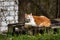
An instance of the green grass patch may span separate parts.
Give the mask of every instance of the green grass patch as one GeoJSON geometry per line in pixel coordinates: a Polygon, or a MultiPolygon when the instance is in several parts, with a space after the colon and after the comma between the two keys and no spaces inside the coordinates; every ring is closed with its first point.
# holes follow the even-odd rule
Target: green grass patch
{"type": "Polygon", "coordinates": [[[51,32],[47,34],[48,33],[34,35],[30,35],[24,34],[26,35],[21,34],[23,35],[18,35],[17,37],[16,33],[13,37],[11,34],[8,34],[8,36],[6,35],[1,35],[0,33],[0,40],[60,40],[60,29],[58,29],[59,32],[55,34],[53,34],[53,30],[51,30],[51,32]]]}
{"type": "Polygon", "coordinates": [[[23,35],[15,36],[17,35],[11,36],[13,35],[8,35],[8,37],[6,36],[0,35],[0,40],[60,40],[60,34],[48,34],[46,33],[44,34],[40,35],[42,34],[32,35],[23,35]]]}

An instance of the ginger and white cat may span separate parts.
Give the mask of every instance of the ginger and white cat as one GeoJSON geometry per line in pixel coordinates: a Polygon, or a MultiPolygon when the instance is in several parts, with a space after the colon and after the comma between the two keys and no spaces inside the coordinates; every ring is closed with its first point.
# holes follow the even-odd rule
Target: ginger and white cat
{"type": "Polygon", "coordinates": [[[50,19],[44,16],[33,16],[32,13],[30,14],[25,14],[25,19],[30,20],[27,24],[26,22],[25,25],[28,25],[41,27],[50,27],[51,23],[50,19]]]}

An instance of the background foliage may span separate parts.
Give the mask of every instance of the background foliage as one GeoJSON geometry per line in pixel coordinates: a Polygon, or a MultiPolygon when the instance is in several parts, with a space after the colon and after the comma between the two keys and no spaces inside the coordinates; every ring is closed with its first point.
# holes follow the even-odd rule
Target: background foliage
{"type": "Polygon", "coordinates": [[[57,1],[59,0],[20,0],[19,3],[20,3],[19,6],[19,10],[20,12],[19,13],[20,15],[26,13],[31,13],[32,11],[33,15],[40,15],[38,16],[42,15],[47,16],[47,17],[52,19],[53,18],[60,18],[58,17],[60,14],[58,16],[58,5],[57,1]]]}

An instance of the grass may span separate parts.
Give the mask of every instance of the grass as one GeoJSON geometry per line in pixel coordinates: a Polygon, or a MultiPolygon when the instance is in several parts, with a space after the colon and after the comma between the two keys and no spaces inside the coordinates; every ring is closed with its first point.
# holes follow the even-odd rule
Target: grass
{"type": "Polygon", "coordinates": [[[17,35],[12,36],[11,34],[8,34],[8,38],[7,35],[3,36],[5,35],[0,35],[0,40],[60,40],[60,29],[58,29],[59,33],[54,34],[52,33],[53,31],[47,34],[48,33],[34,35],[30,35],[24,34],[26,35],[21,35],[17,36],[17,35]]]}
{"type": "Polygon", "coordinates": [[[23,35],[15,36],[17,35],[11,36],[13,35],[8,35],[8,37],[6,36],[0,35],[0,40],[60,40],[60,33],[56,34],[51,34],[43,33],[45,34],[40,35],[42,34],[33,35],[35,36],[31,35],[23,35]]]}

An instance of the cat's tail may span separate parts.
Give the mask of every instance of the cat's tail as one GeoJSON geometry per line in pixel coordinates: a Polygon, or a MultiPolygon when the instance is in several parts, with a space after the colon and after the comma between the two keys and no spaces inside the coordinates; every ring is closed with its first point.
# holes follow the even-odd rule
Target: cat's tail
{"type": "Polygon", "coordinates": [[[51,21],[51,26],[60,26],[60,21],[58,21],[53,19],[49,21],[51,21]]]}

